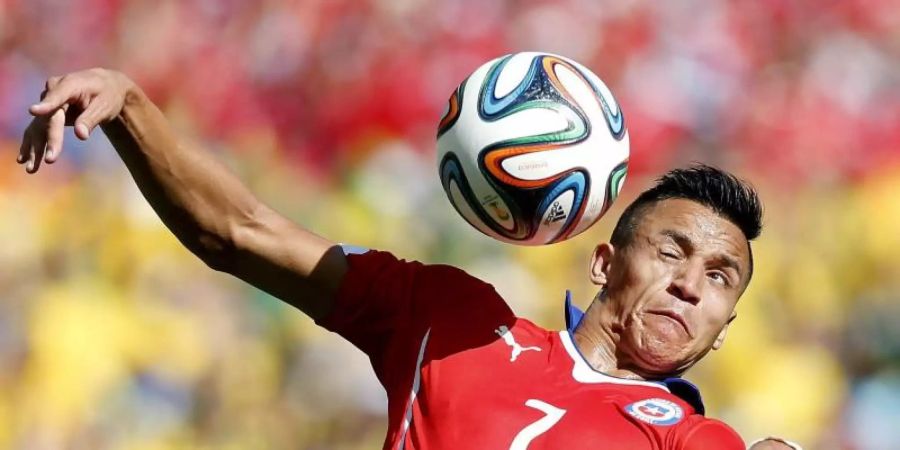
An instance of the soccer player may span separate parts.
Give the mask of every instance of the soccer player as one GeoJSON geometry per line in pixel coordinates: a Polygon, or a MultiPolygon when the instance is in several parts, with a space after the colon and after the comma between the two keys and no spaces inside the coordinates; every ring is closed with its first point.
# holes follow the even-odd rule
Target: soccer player
{"type": "Polygon", "coordinates": [[[181,242],[211,268],[234,275],[300,309],[320,325],[343,336],[367,354],[389,398],[389,427],[384,449],[744,449],[742,439],[726,424],[707,417],[697,389],[679,376],[724,341],[737,302],[752,277],[753,263],[750,242],[760,233],[761,209],[755,191],[731,175],[705,165],[671,171],[625,210],[608,242],[595,247],[588,275],[600,290],[585,313],[575,309],[566,297],[566,330],[552,332],[516,316],[490,285],[454,267],[407,262],[385,252],[340,246],[292,223],[256,199],[241,182],[209,154],[178,139],[162,113],[128,77],[115,71],[92,69],[49,79],[41,101],[29,109],[35,118],[26,131],[18,159],[31,174],[60,157],[64,125],[74,125],[77,138],[86,139],[97,125],[101,126],[152,207],[181,242]]]}

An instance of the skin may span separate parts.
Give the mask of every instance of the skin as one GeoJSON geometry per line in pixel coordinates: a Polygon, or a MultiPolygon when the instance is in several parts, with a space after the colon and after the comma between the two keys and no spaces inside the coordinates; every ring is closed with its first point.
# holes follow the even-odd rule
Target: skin
{"type": "MultiPolygon", "coordinates": [[[[64,126],[74,126],[76,138],[84,140],[100,125],[146,198],[173,235],[210,267],[233,275],[293,305],[316,320],[330,313],[337,290],[347,269],[347,261],[337,245],[293,223],[261,202],[221,163],[207,151],[179,138],[161,112],[134,82],[120,72],[97,68],[49,78],[40,101],[28,109],[34,118],[25,131],[17,159],[31,175],[38,172],[43,164],[53,164],[62,153],[64,126]]],[[[639,227],[633,243],[620,251],[609,244],[598,245],[591,263],[591,280],[604,289],[592,305],[575,336],[576,344],[595,368],[615,376],[650,379],[683,372],[712,348],[721,346],[737,299],[748,281],[749,252],[746,241],[736,227],[698,204],[679,200],[668,200],[658,203],[639,227]],[[679,311],[689,323],[689,334],[669,318],[649,313],[656,310],[679,311]],[[718,287],[718,270],[739,281],[736,287],[718,287]],[[661,230],[678,231],[689,238],[690,247],[663,235],[661,230]],[[720,265],[722,254],[741,262],[736,274],[720,265]],[[661,253],[663,248],[673,251],[674,259],[661,253]]]]}
{"type": "Polygon", "coordinates": [[[122,73],[103,69],[91,69],[48,79],[40,101],[28,110],[35,117],[25,132],[17,160],[31,175],[39,171],[42,162],[50,165],[58,159],[63,147],[63,128],[74,125],[76,137],[85,141],[97,126],[101,126],[145,197],[164,223],[183,244],[210,267],[233,275],[296,307],[317,320],[331,311],[334,296],[347,267],[343,254],[334,243],[298,226],[261,202],[222,164],[208,152],[178,138],[165,117],[136,84],[122,73]]]}
{"type": "MultiPolygon", "coordinates": [[[[41,101],[28,109],[34,118],[24,134],[17,161],[35,174],[44,162],[52,165],[63,149],[63,127],[74,126],[77,138],[86,139],[97,126],[101,126],[143,193],[163,222],[187,248],[214,269],[228,272],[318,318],[330,313],[334,295],[347,268],[345,258],[332,242],[303,229],[262,203],[226,168],[209,153],[178,138],[164,116],[135,83],[122,73],[103,69],[91,69],[48,79],[41,101]]],[[[684,371],[711,348],[720,346],[735,304],[747,281],[748,246],[739,229],[703,206],[684,200],[663,200],[646,211],[630,245],[618,251],[610,243],[598,246],[592,259],[591,280],[606,292],[597,298],[576,334],[576,342],[595,367],[612,374],[648,378],[684,371]],[[652,310],[680,312],[689,323],[689,334],[668,317],[648,313],[652,310]],[[721,258],[739,261],[738,268],[722,266],[721,258]],[[718,285],[719,277],[735,280],[726,288],[718,285]],[[676,240],[662,232],[678,233],[676,240]],[[661,254],[664,246],[673,257],[661,254]]]]}
{"type": "Polygon", "coordinates": [[[793,448],[780,439],[774,438],[769,438],[762,441],[753,444],[748,450],[793,450],[793,448]]]}
{"type": "Polygon", "coordinates": [[[575,341],[582,353],[596,370],[615,376],[636,379],[660,379],[680,375],[711,350],[720,348],[724,341],[729,323],[736,317],[734,307],[749,282],[750,255],[748,242],[739,228],[704,205],[686,199],[667,199],[657,202],[644,211],[629,244],[619,250],[607,242],[597,246],[592,258],[590,278],[601,289],[575,333],[575,341]],[[681,316],[686,327],[681,324],[675,315],[681,316]]]}

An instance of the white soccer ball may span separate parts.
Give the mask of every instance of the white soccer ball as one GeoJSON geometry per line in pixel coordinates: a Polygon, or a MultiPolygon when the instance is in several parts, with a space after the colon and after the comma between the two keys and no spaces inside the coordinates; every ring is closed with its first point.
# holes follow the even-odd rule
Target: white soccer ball
{"type": "Polygon", "coordinates": [[[579,63],[558,55],[533,52],[525,52],[503,56],[484,64],[461,83],[451,96],[438,128],[438,164],[441,183],[452,205],[465,220],[484,234],[506,242],[525,245],[540,245],[563,241],[586,230],[606,212],[621,190],[626,176],[629,153],[629,139],[623,115],[611,92],[600,78],[579,63]]]}

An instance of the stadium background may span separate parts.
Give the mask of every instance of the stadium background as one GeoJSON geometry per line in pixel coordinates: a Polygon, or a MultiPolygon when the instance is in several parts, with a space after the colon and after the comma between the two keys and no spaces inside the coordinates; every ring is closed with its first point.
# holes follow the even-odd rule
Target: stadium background
{"type": "Polygon", "coordinates": [[[31,177],[13,162],[31,105],[47,76],[94,65],[121,69],[140,83],[186,137],[201,142],[230,164],[259,196],[290,217],[332,239],[391,250],[404,257],[456,264],[495,284],[519,312],[548,327],[561,327],[563,290],[570,287],[583,307],[594,294],[585,277],[591,247],[606,237],[621,208],[662,171],[697,159],[733,170],[757,184],[766,205],[766,230],[755,246],[758,269],[725,346],[687,375],[702,387],[711,414],[732,423],[747,441],[768,434],[784,435],[814,449],[891,449],[900,447],[900,27],[900,3],[883,0],[681,1],[677,2],[350,0],[259,1],[171,0],[0,0],[0,187],[0,449],[378,449],[385,427],[383,398],[363,356],[292,309],[205,266],[180,247],[146,205],[104,137],[98,133],[87,143],[76,142],[70,132],[62,160],[31,177]],[[631,170],[618,206],[593,229],[569,242],[544,248],[518,248],[493,242],[463,224],[439,190],[434,160],[434,126],[455,84],[483,61],[507,52],[533,49],[558,52],[591,66],[611,87],[624,109],[632,140],[631,170]]]}

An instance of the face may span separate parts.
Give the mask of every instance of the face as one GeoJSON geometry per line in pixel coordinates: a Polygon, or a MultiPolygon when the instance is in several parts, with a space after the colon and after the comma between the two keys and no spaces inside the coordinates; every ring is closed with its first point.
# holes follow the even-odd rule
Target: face
{"type": "Polygon", "coordinates": [[[605,287],[612,330],[621,336],[616,351],[643,371],[652,374],[670,374],[681,373],[699,360],[711,349],[718,348],[724,339],[728,324],[734,317],[734,308],[749,280],[750,256],[747,240],[738,227],[701,204],[685,199],[668,199],[657,202],[642,213],[629,245],[617,250],[609,244],[598,245],[592,264],[592,281],[605,287]]]}

